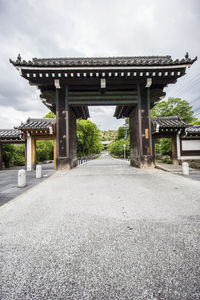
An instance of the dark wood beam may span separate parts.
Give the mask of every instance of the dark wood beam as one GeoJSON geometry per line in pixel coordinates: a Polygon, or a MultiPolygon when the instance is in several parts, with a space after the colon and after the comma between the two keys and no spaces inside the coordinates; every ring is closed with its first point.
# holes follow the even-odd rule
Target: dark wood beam
{"type": "Polygon", "coordinates": [[[114,96],[107,96],[101,95],[103,96],[69,96],[69,100],[71,103],[74,99],[75,101],[86,100],[102,100],[106,101],[107,99],[110,100],[118,100],[116,99],[123,100],[131,99],[133,100],[137,100],[137,95],[133,95],[117,96],[118,95],[114,96]]]}
{"type": "Polygon", "coordinates": [[[133,105],[137,104],[137,101],[133,100],[126,100],[122,101],[118,100],[118,101],[111,100],[105,101],[106,100],[102,101],[104,100],[100,101],[69,101],[69,105],[73,106],[74,105],[79,105],[77,106],[81,105],[79,106],[84,105],[88,105],[88,106],[92,105],[94,106],[103,105],[127,105],[127,104],[135,106],[133,105]]]}

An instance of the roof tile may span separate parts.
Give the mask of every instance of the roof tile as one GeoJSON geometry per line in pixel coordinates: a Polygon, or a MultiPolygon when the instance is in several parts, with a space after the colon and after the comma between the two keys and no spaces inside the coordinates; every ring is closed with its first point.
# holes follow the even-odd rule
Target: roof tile
{"type": "Polygon", "coordinates": [[[16,61],[10,60],[11,63],[16,66],[30,65],[37,66],[72,66],[76,67],[81,65],[84,66],[102,66],[107,65],[105,66],[111,65],[109,66],[116,65],[128,65],[133,66],[140,65],[145,66],[145,65],[149,66],[153,65],[163,65],[186,64],[192,64],[197,58],[193,59],[193,60],[188,57],[181,59],[172,60],[171,56],[134,56],[130,57],[128,56],[126,57],[86,57],[52,58],[34,58],[30,61],[26,62],[25,60],[17,59],[16,61]]]}

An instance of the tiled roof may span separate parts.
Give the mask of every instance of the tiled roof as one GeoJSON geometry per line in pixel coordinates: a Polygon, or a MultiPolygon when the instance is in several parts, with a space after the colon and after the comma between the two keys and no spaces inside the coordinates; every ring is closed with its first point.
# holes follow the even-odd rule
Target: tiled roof
{"type": "Polygon", "coordinates": [[[194,125],[191,126],[185,129],[186,134],[189,135],[200,135],[200,126],[194,125]]]}
{"type": "Polygon", "coordinates": [[[83,57],[75,58],[77,57],[71,58],[33,58],[32,61],[28,61],[22,60],[19,54],[16,61],[10,59],[11,63],[16,66],[48,66],[52,67],[65,66],[69,66],[74,67],[83,66],[87,67],[88,66],[162,66],[167,65],[171,66],[172,65],[191,64],[198,58],[192,59],[189,58],[187,53],[184,58],[180,60],[178,59],[174,60],[169,56],[141,56],[119,57],[83,57]]]}
{"type": "Polygon", "coordinates": [[[0,140],[11,140],[22,141],[21,134],[22,136],[22,132],[20,130],[14,129],[0,129],[0,140]]]}
{"type": "Polygon", "coordinates": [[[23,131],[23,130],[36,129],[47,129],[51,126],[56,123],[56,119],[55,118],[39,119],[33,119],[29,118],[26,122],[27,123],[21,123],[21,125],[17,127],[19,129],[23,131]]]}
{"type": "Polygon", "coordinates": [[[162,117],[152,118],[152,131],[153,133],[158,132],[161,130],[169,128],[173,129],[180,128],[186,128],[188,126],[184,121],[179,118],[181,117],[175,116],[169,116],[165,117],[162,117]]]}

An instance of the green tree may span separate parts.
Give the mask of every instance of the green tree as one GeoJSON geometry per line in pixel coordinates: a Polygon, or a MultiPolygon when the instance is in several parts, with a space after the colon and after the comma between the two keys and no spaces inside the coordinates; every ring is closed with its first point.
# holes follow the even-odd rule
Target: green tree
{"type": "Polygon", "coordinates": [[[117,140],[124,139],[125,137],[126,131],[125,130],[125,126],[120,126],[117,131],[116,141],[117,140]]]}
{"type": "MultiPolygon", "coordinates": [[[[197,119],[194,116],[194,111],[193,113],[192,106],[185,100],[180,99],[182,98],[173,98],[171,97],[167,99],[169,100],[162,101],[155,105],[153,109],[151,111],[151,116],[154,117],[176,116],[179,116],[184,122],[189,123],[193,122],[197,119]]],[[[160,155],[163,156],[172,156],[172,143],[171,139],[160,139],[160,142],[156,144],[155,145],[158,150],[160,155]]]]}
{"type": "MultiPolygon", "coordinates": [[[[77,148],[78,156],[83,156],[98,153],[103,149],[103,145],[100,141],[100,131],[95,124],[88,120],[82,120],[78,119],[77,122],[77,148]]],[[[41,161],[54,159],[53,158],[53,142],[51,141],[38,141],[37,144],[37,161],[41,161]]],[[[54,113],[50,112],[43,117],[45,118],[55,118],[56,116],[54,113]]]]}
{"type": "Polygon", "coordinates": [[[15,148],[13,144],[6,144],[4,145],[3,146],[3,161],[6,168],[11,167],[13,165],[13,161],[15,148]]]}
{"type": "Polygon", "coordinates": [[[167,99],[169,100],[161,101],[155,105],[151,111],[151,116],[154,117],[174,116],[178,116],[184,121],[187,123],[189,123],[193,122],[197,120],[194,116],[194,111],[193,113],[192,106],[185,100],[180,99],[182,98],[173,98],[171,97],[167,99]]]}
{"type": "Polygon", "coordinates": [[[129,120],[127,117],[125,120],[125,125],[118,128],[116,137],[114,142],[109,145],[108,149],[111,155],[118,157],[124,157],[124,144],[126,145],[125,150],[125,154],[127,158],[130,154],[130,137],[129,124],[129,120]]]}
{"type": "Polygon", "coordinates": [[[96,125],[92,122],[88,120],[77,119],[77,140],[78,156],[88,155],[96,153],[99,153],[103,148],[103,146],[100,140],[100,131],[96,125]]]}
{"type": "Polygon", "coordinates": [[[14,166],[23,166],[25,163],[25,145],[13,144],[6,144],[4,145],[3,146],[3,161],[5,165],[6,169],[7,168],[14,166]]]}
{"type": "Polygon", "coordinates": [[[119,139],[121,140],[118,140],[110,144],[112,145],[109,146],[109,150],[110,154],[118,157],[124,157],[124,144],[126,145],[125,149],[125,153],[126,157],[128,157],[130,153],[130,145],[129,140],[119,139]]]}
{"type": "Polygon", "coordinates": [[[44,116],[42,117],[45,118],[56,118],[56,115],[52,112],[51,111],[44,116]]]}
{"type": "Polygon", "coordinates": [[[36,142],[36,161],[37,163],[40,162],[47,160],[53,160],[53,142],[52,140],[48,140],[44,141],[39,140],[37,141],[36,142]]]}
{"type": "Polygon", "coordinates": [[[197,121],[192,122],[193,125],[200,125],[200,120],[195,120],[197,121]]]}
{"type": "MultiPolygon", "coordinates": [[[[53,141],[51,140],[38,140],[36,143],[36,162],[42,162],[46,160],[53,160],[53,150],[54,152],[53,145],[53,141]]],[[[56,118],[56,115],[52,112],[50,110],[50,112],[46,114],[43,118],[56,118]]]]}
{"type": "Polygon", "coordinates": [[[109,130],[107,131],[100,131],[100,135],[101,141],[114,141],[116,137],[117,133],[117,131],[115,130],[109,130]]]}

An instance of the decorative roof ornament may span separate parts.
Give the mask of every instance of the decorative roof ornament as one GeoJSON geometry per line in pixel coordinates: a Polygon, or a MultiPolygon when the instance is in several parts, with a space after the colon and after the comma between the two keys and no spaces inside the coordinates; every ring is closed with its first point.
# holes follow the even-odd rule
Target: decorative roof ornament
{"type": "Polygon", "coordinates": [[[189,57],[189,56],[188,52],[186,52],[185,57],[186,61],[189,57]]]}
{"type": "Polygon", "coordinates": [[[21,62],[22,61],[21,56],[22,55],[18,54],[17,59],[17,61],[21,62]]]}

